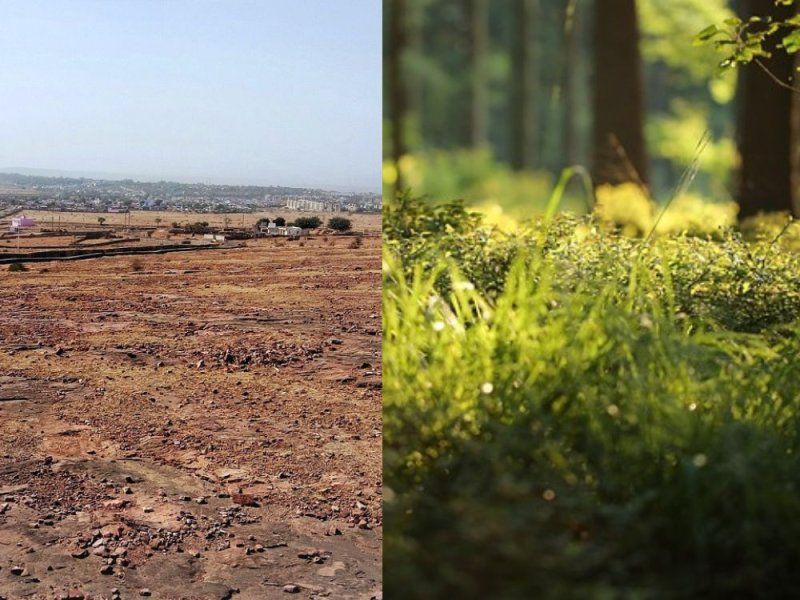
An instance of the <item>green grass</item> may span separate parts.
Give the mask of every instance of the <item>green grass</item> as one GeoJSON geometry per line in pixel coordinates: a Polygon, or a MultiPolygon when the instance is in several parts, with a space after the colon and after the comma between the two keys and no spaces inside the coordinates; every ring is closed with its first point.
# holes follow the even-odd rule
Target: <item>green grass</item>
{"type": "Polygon", "coordinates": [[[800,259],[773,236],[747,242],[734,232],[720,232],[714,240],[690,237],[657,237],[647,241],[620,236],[587,217],[562,216],[529,224],[512,235],[495,232],[456,203],[431,208],[405,198],[387,207],[384,220],[384,283],[385,587],[390,598],[532,598],[791,597],[800,594],[795,568],[800,562],[800,377],[800,259]]]}

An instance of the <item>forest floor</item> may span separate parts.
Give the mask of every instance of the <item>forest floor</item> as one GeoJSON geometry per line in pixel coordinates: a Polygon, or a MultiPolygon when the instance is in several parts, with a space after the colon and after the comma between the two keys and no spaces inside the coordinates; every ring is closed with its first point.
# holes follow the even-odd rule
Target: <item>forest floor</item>
{"type": "Polygon", "coordinates": [[[0,598],[21,598],[271,598],[295,592],[299,597],[372,598],[381,587],[381,431],[380,238],[365,239],[361,248],[351,248],[351,238],[333,236],[296,243],[251,240],[242,248],[210,252],[36,264],[20,274],[0,269],[0,445],[0,598]]]}

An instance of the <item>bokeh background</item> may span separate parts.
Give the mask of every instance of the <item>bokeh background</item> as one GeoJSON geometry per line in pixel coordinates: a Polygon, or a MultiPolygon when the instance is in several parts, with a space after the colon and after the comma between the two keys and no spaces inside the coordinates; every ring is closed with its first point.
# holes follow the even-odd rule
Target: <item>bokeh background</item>
{"type": "MultiPolygon", "coordinates": [[[[434,201],[462,198],[497,218],[525,218],[542,210],[564,169],[580,164],[591,177],[591,186],[580,176],[571,178],[562,207],[580,211],[592,206],[589,189],[593,186],[606,213],[634,232],[650,228],[664,203],[675,202],[659,227],[666,230],[699,227],[711,230],[764,210],[792,212],[790,91],[780,88],[754,66],[723,71],[717,68],[723,57],[713,46],[695,44],[695,35],[710,24],[724,22],[738,13],[767,15],[780,11],[771,0],[506,0],[384,0],[384,192],[389,200],[401,189],[434,201]],[[745,182],[741,175],[743,171],[755,173],[745,182]]],[[[776,55],[770,62],[777,73],[790,62],[776,55]]]]}

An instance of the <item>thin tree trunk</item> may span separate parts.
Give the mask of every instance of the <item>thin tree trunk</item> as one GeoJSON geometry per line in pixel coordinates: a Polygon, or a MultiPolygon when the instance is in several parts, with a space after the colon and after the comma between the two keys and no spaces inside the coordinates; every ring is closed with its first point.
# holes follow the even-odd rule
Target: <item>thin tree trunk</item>
{"type": "Polygon", "coordinates": [[[593,110],[594,114],[593,141],[593,176],[595,185],[631,182],[646,184],[648,177],[647,154],[643,132],[644,110],[642,69],[639,45],[639,33],[635,0],[606,0],[596,6],[594,21],[594,79],[593,110]]]}
{"type": "Polygon", "coordinates": [[[536,134],[537,124],[536,97],[534,93],[534,70],[536,66],[532,58],[532,44],[535,34],[532,30],[537,18],[539,0],[514,0],[513,12],[514,30],[512,53],[510,129],[511,161],[512,167],[518,170],[535,166],[532,140],[536,134]]]}
{"type": "MultiPolygon", "coordinates": [[[[764,69],[768,69],[774,77],[797,87],[794,76],[796,60],[772,45],[772,58],[760,59],[763,66],[751,62],[740,72],[738,142],[741,159],[738,193],[741,217],[751,216],[760,212],[779,211],[790,211],[797,215],[796,192],[798,184],[797,130],[798,126],[798,94],[779,86],[764,69]]],[[[769,15],[779,19],[789,18],[796,9],[792,7],[776,7],[773,0],[744,0],[742,8],[744,17],[769,15]]]]}
{"type": "Polygon", "coordinates": [[[576,96],[576,75],[579,59],[579,50],[578,23],[579,13],[576,9],[577,0],[568,0],[565,12],[564,41],[563,100],[564,119],[563,140],[563,156],[567,167],[579,163],[576,113],[577,109],[576,96]]]}
{"type": "Polygon", "coordinates": [[[391,127],[391,155],[397,170],[397,177],[395,183],[396,192],[402,191],[403,187],[402,175],[399,169],[399,160],[407,151],[404,135],[404,130],[407,111],[407,93],[404,86],[402,68],[402,58],[407,45],[407,33],[405,25],[406,9],[406,0],[385,0],[384,6],[388,21],[387,51],[386,72],[389,106],[389,119],[391,127]]]}
{"type": "MultiPolygon", "coordinates": [[[[424,146],[424,139],[425,129],[423,119],[425,115],[424,104],[424,91],[421,78],[418,73],[407,73],[403,79],[407,93],[407,107],[408,115],[413,117],[412,122],[412,132],[407,143],[414,147],[417,143],[424,146]]],[[[424,3],[417,0],[412,0],[409,7],[409,13],[406,21],[407,41],[408,54],[413,55],[417,61],[425,58],[424,29],[425,16],[424,11],[424,3]]]]}
{"type": "Polygon", "coordinates": [[[470,27],[470,66],[471,76],[469,144],[474,147],[480,147],[486,144],[488,137],[488,105],[487,61],[489,38],[488,0],[468,0],[468,12],[470,27]]]}

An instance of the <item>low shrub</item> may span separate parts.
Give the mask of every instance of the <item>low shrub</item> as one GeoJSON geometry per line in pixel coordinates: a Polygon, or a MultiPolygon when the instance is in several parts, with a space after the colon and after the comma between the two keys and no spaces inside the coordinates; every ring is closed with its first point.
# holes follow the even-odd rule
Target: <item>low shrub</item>
{"type": "Polygon", "coordinates": [[[335,231],[344,232],[348,231],[352,228],[352,224],[351,220],[343,217],[333,217],[328,220],[328,227],[335,231]]]}

